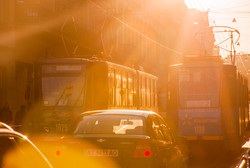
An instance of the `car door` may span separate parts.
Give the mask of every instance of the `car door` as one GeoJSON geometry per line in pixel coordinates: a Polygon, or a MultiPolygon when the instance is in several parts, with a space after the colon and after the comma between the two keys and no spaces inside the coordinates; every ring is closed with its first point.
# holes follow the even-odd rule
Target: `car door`
{"type": "Polygon", "coordinates": [[[151,124],[153,135],[153,142],[155,150],[155,156],[157,160],[157,164],[160,164],[157,166],[164,167],[169,163],[169,157],[170,153],[169,153],[171,148],[172,142],[168,140],[164,134],[163,130],[161,127],[161,123],[157,115],[153,115],[152,117],[151,124]]]}
{"type": "Polygon", "coordinates": [[[166,167],[170,167],[177,168],[183,166],[183,158],[182,153],[180,149],[177,145],[172,134],[170,129],[164,120],[159,116],[157,116],[157,119],[160,126],[160,130],[162,133],[166,142],[168,142],[168,147],[164,149],[168,150],[164,152],[167,156],[165,157],[167,158],[165,163],[166,165],[166,167]]]}

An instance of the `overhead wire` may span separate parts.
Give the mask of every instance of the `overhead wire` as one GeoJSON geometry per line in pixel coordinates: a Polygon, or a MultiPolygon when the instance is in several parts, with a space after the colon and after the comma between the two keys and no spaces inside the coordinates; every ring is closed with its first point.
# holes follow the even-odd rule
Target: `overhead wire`
{"type": "Polygon", "coordinates": [[[185,0],[185,1],[190,7],[191,8],[195,8],[195,7],[192,2],[194,1],[191,0],[185,0]]]}
{"type": "MultiPolygon", "coordinates": [[[[215,36],[220,40],[217,41],[221,41],[217,44],[220,48],[227,52],[233,52],[227,49],[229,44],[230,46],[231,44],[229,40],[230,38],[231,40],[230,34],[228,34],[226,38],[225,33],[224,34],[222,30],[222,33],[216,33],[219,35],[215,36]],[[218,45],[223,44],[224,42],[224,45],[222,45],[226,47],[222,47],[218,45]]],[[[212,17],[212,15],[209,15],[209,19],[213,18],[212,17]]],[[[217,26],[215,21],[211,22],[214,23],[215,26],[217,26]]],[[[235,49],[235,45],[234,43],[232,47],[235,49]]],[[[233,19],[232,17],[231,19],[233,19]]]]}
{"type": "MultiPolygon", "coordinates": [[[[231,22],[233,18],[231,17],[227,17],[225,18],[218,18],[215,20],[231,20],[231,22]]],[[[236,20],[238,19],[242,19],[249,18],[249,16],[240,16],[242,17],[237,16],[236,18],[235,16],[236,20]]]]}
{"type": "Polygon", "coordinates": [[[71,57],[71,54],[75,54],[79,47],[80,46],[89,50],[90,51],[94,51],[94,49],[90,48],[90,47],[83,44],[78,41],[80,40],[75,41],[69,38],[64,35],[64,30],[66,25],[69,20],[71,20],[73,23],[74,29],[77,37],[78,32],[77,28],[75,27],[77,27],[75,21],[76,17],[75,19],[74,16],[70,15],[68,15],[65,19],[63,23],[60,28],[60,33],[59,37],[61,38],[66,54],[69,57],[71,57]],[[68,41],[76,45],[75,46],[75,47],[72,53],[70,52],[68,47],[67,46],[66,41],[68,41]]]}
{"type": "MultiPolygon", "coordinates": [[[[217,33],[217,37],[214,33],[215,39],[215,41],[219,41],[219,43],[221,43],[227,40],[227,36],[226,38],[224,33],[217,33]]],[[[216,23],[214,18],[212,18],[212,16],[208,13],[208,18],[210,21],[210,26],[218,26],[216,23]]],[[[219,46],[220,44],[215,45],[217,44],[214,45],[217,46],[225,51],[227,51],[227,45],[224,46],[226,47],[221,47],[219,46]]],[[[211,11],[207,11],[209,12],[211,11]]]]}
{"type": "Polygon", "coordinates": [[[65,26],[67,23],[70,17],[68,16],[64,21],[60,29],[60,34],[63,45],[66,53],[68,57],[70,57],[70,53],[68,48],[67,47],[65,40],[64,33],[63,33],[65,26]]]}
{"type": "Polygon", "coordinates": [[[214,10],[210,10],[211,13],[222,14],[228,13],[229,14],[250,14],[250,11],[228,11],[218,10],[220,11],[214,10]]]}
{"type": "Polygon", "coordinates": [[[103,22],[102,26],[101,30],[102,28],[101,33],[101,41],[103,49],[104,54],[107,56],[106,48],[105,47],[103,38],[103,34],[104,28],[107,18],[107,16],[105,16],[105,18],[103,22]]]}
{"type": "Polygon", "coordinates": [[[220,10],[226,10],[230,9],[239,8],[243,7],[250,6],[250,4],[248,3],[246,4],[241,5],[237,6],[234,6],[226,8],[220,8],[220,10]]]}
{"type": "MultiPolygon", "coordinates": [[[[209,16],[211,19],[212,15],[214,19],[214,16],[218,16],[219,18],[215,20],[218,21],[222,22],[227,20],[231,20],[229,23],[235,18],[240,24],[234,25],[241,29],[242,32],[247,32],[249,31],[244,29],[248,28],[249,30],[249,27],[247,27],[243,29],[242,24],[247,23],[245,24],[249,24],[248,20],[245,20],[249,18],[250,11],[248,9],[250,8],[244,8],[242,7],[246,7],[250,5],[248,1],[248,3],[237,5],[230,7],[226,8],[214,9],[209,11],[209,16]],[[225,15],[224,18],[223,15],[224,15],[225,15]],[[231,18],[228,17],[232,16],[231,17],[231,18]],[[238,21],[239,19],[240,21],[240,22],[238,21]],[[227,17],[226,19],[225,16],[227,17]]],[[[219,39],[221,39],[222,35],[224,36],[227,34],[223,33],[216,33],[218,34],[217,37],[219,39]]],[[[244,37],[249,36],[249,34],[244,33],[244,37]]],[[[230,41],[225,45],[229,45],[230,41]]],[[[237,47],[235,46],[234,46],[232,47],[237,47]]],[[[216,25],[215,21],[214,22],[216,25]]],[[[212,21],[211,23],[213,23],[212,21]]]]}
{"type": "Polygon", "coordinates": [[[170,51],[179,55],[183,55],[182,54],[181,52],[174,49],[168,47],[158,42],[147,36],[135,29],[130,26],[118,18],[114,17],[114,19],[118,21],[135,32],[143,37],[148,40],[156,44],[161,47],[170,51]]]}
{"type": "MultiPolygon", "coordinates": [[[[248,73],[248,70],[243,62],[242,57],[242,55],[239,55],[238,58],[240,59],[240,63],[241,63],[243,68],[246,73],[248,73]]],[[[237,58],[236,60],[238,60],[237,58]]]]}
{"type": "Polygon", "coordinates": [[[202,11],[206,11],[206,10],[202,4],[201,5],[200,0],[195,0],[194,3],[195,1],[198,7],[199,5],[199,7],[202,11]]]}
{"type": "MultiPolygon", "coordinates": [[[[245,15],[246,16],[242,15],[244,13],[242,12],[241,11],[240,16],[238,15],[239,16],[235,15],[237,16],[233,15],[235,16],[232,15],[233,17],[229,19],[237,18],[238,21],[241,17],[241,19],[240,23],[243,24],[244,23],[243,20],[247,18],[249,18],[249,16],[245,15]]],[[[237,26],[239,29],[240,27],[242,32],[246,32],[244,31],[245,30],[241,28],[243,28],[241,25],[237,25],[237,26]]],[[[224,14],[226,13],[223,13],[221,10],[219,14],[224,14]]],[[[246,36],[248,34],[244,33],[245,38],[246,36]]],[[[225,20],[225,18],[221,18],[221,20],[225,20]]],[[[248,21],[245,22],[248,23],[248,21]]]]}
{"type": "MultiPolygon", "coordinates": [[[[120,19],[112,15],[109,16],[111,17],[125,26],[130,29],[137,33],[139,35],[155,44],[161,47],[178,55],[182,55],[182,52],[171,48],[166,46],[159,42],[147,36],[134,28],[126,23],[120,19]]],[[[109,12],[102,7],[96,3],[91,0],[87,0],[90,2],[105,13],[107,13],[109,12]]]]}
{"type": "MultiPolygon", "coordinates": [[[[227,52],[230,52],[227,45],[228,41],[231,38],[225,37],[225,33],[217,33],[215,34],[214,32],[215,37],[215,41],[219,42],[218,43],[214,45],[216,46],[223,50],[227,52]],[[225,43],[224,45],[226,46],[221,46],[219,45],[223,43],[225,43]]],[[[192,4],[192,7],[197,6],[195,7],[201,10],[206,11],[204,6],[203,6],[199,0],[194,0],[192,1],[193,3],[190,2],[190,0],[187,1],[191,4],[192,4]]],[[[209,13],[211,11],[207,10],[208,13],[209,25],[213,27],[214,26],[216,27],[217,26],[214,19],[213,19],[209,13]]]]}

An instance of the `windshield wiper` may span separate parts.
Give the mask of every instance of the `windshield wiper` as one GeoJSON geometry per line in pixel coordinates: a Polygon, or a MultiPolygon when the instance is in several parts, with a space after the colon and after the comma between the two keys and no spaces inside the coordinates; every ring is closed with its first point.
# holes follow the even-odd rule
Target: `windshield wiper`
{"type": "MultiPolygon", "coordinates": [[[[63,90],[63,91],[55,104],[55,106],[57,106],[64,95],[68,89],[72,89],[73,87],[73,85],[66,85],[63,90]]],[[[69,95],[66,96],[69,97],[69,95]]]]}
{"type": "MultiPolygon", "coordinates": [[[[82,87],[80,93],[74,103],[73,106],[77,106],[76,105],[78,102],[80,98],[84,91],[86,91],[87,84],[86,79],[89,79],[87,77],[87,73],[85,73],[84,82],[82,87]]],[[[85,95],[85,94],[84,93],[84,95],[85,95]]],[[[85,99],[84,98],[84,100],[85,100],[85,99]]]]}

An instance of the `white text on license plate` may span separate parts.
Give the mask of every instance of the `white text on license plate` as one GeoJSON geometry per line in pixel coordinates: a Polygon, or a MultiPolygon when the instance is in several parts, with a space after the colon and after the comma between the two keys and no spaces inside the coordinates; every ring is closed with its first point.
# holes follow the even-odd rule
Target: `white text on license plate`
{"type": "Polygon", "coordinates": [[[88,156],[96,156],[111,157],[118,157],[118,153],[119,153],[117,149],[89,149],[85,151],[88,156]]]}

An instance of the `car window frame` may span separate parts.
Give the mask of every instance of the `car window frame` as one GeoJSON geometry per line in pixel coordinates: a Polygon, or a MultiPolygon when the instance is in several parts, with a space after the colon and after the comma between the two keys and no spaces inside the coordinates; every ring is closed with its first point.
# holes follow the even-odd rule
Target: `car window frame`
{"type": "Polygon", "coordinates": [[[160,121],[161,122],[160,129],[163,129],[167,137],[168,139],[169,137],[169,139],[172,145],[173,144],[175,143],[175,140],[169,126],[167,124],[164,119],[160,116],[158,116],[158,118],[160,121]]]}
{"type": "Polygon", "coordinates": [[[151,125],[152,133],[154,137],[155,138],[157,139],[166,141],[166,143],[170,145],[174,145],[175,144],[175,140],[171,131],[169,127],[163,118],[157,114],[153,114],[151,117],[151,125]],[[162,133],[162,137],[159,137],[155,132],[153,126],[153,122],[156,121],[157,121],[159,125],[157,126],[160,128],[158,128],[161,132],[162,133]]]}
{"type": "Polygon", "coordinates": [[[163,133],[160,129],[160,125],[159,121],[156,116],[157,115],[152,115],[151,118],[151,127],[154,138],[161,140],[165,140],[165,137],[163,133]],[[154,127],[154,123],[156,123],[155,125],[154,127]]]}

